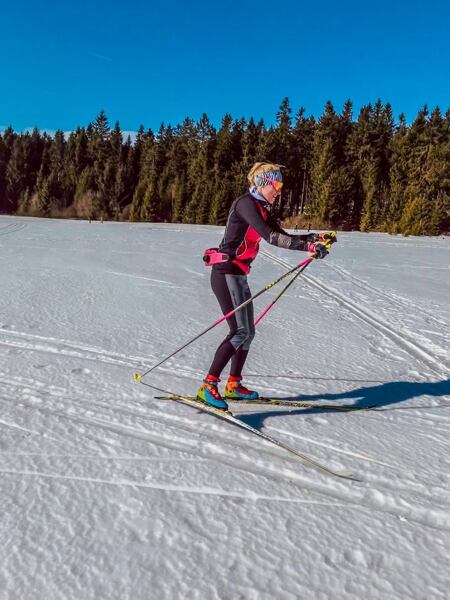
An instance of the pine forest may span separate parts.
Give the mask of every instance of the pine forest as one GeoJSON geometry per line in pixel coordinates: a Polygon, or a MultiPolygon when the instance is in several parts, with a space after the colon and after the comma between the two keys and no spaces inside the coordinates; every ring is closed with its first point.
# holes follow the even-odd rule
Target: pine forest
{"type": "Polygon", "coordinates": [[[390,105],[380,101],[364,106],[355,117],[351,101],[347,101],[340,113],[328,101],[320,118],[308,117],[302,108],[294,115],[286,97],[281,103],[274,125],[268,126],[262,121],[235,119],[226,113],[217,130],[205,113],[197,123],[188,117],[178,126],[162,124],[156,133],[141,126],[133,140],[122,133],[119,123],[111,127],[103,110],[90,125],[65,134],[61,130],[52,135],[38,131],[16,133],[10,126],[0,134],[0,213],[48,217],[191,223],[224,225],[231,202],[248,189],[246,174],[255,161],[269,161],[283,165],[284,185],[282,195],[275,208],[278,217],[286,227],[313,228],[326,227],[344,230],[379,231],[409,235],[436,235],[450,232],[450,108],[444,113],[437,107],[430,111],[425,107],[419,111],[414,121],[408,125],[403,114],[395,122],[390,105]]]}

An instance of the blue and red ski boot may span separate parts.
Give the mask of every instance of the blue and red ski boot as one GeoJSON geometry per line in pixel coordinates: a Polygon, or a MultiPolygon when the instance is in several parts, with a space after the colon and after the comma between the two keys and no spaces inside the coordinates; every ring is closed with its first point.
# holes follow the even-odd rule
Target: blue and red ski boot
{"type": "Polygon", "coordinates": [[[240,377],[230,376],[228,380],[225,388],[225,392],[224,396],[228,399],[239,400],[253,400],[259,398],[258,392],[250,390],[241,384],[242,378],[240,377]]]}
{"type": "Polygon", "coordinates": [[[227,411],[228,409],[228,405],[222,397],[218,389],[218,384],[221,379],[209,374],[205,377],[204,382],[200,388],[197,393],[197,399],[220,410],[227,411]]]}

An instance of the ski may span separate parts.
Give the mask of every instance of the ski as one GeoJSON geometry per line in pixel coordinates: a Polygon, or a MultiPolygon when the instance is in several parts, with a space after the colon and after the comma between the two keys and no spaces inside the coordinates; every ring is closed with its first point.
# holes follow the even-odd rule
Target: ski
{"type": "MultiPolygon", "coordinates": [[[[328,403],[315,402],[307,401],[287,400],[265,397],[260,397],[256,399],[239,399],[225,398],[226,401],[245,405],[249,404],[258,405],[265,405],[280,406],[294,408],[315,408],[348,412],[364,410],[373,410],[374,406],[361,407],[337,403],[332,404],[328,403]]],[[[155,399],[164,400],[171,400],[175,398],[172,396],[156,396],[155,399]]],[[[193,401],[199,401],[193,396],[185,396],[193,401]]]]}
{"type": "Polygon", "coordinates": [[[249,425],[236,417],[230,411],[223,411],[197,400],[193,397],[177,395],[169,395],[171,396],[159,397],[156,398],[175,401],[192,407],[217,417],[235,425],[264,439],[268,442],[283,449],[292,455],[306,463],[311,465],[320,471],[333,476],[354,481],[360,481],[350,473],[344,473],[336,471],[320,463],[316,460],[302,453],[273,437],[249,425]]]}

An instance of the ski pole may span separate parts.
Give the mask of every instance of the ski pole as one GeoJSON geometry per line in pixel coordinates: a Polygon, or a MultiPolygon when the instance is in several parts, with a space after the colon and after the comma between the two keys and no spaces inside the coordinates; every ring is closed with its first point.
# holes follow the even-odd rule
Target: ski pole
{"type": "Polygon", "coordinates": [[[288,283],[281,291],[271,303],[266,307],[255,321],[254,324],[256,326],[273,306],[282,296],[287,290],[295,281],[310,263],[309,261],[301,268],[298,271],[288,283]]]}
{"type": "Polygon", "coordinates": [[[143,377],[144,377],[188,346],[194,342],[242,308],[270,289],[296,271],[305,267],[314,260],[314,255],[310,255],[309,257],[287,271],[275,280],[266,285],[265,287],[242,303],[237,307],[227,313],[218,319],[211,325],[177,349],[172,353],[164,358],[158,363],[151,367],[142,374],[134,373],[134,381],[141,381],[143,377]]]}
{"type": "MultiPolygon", "coordinates": [[[[310,263],[310,262],[303,261],[307,263],[303,265],[294,276],[290,282],[286,285],[272,302],[267,306],[256,320],[254,323],[255,327],[273,306],[282,296],[287,290],[295,281],[303,271],[310,263]]],[[[332,232],[322,241],[328,250],[331,246],[336,240],[336,232],[332,232]]]]}

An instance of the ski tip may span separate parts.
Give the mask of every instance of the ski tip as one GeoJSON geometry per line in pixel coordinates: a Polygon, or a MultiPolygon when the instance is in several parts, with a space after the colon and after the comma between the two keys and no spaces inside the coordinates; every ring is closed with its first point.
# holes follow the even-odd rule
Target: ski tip
{"type": "Polygon", "coordinates": [[[140,374],[136,373],[134,373],[133,376],[134,381],[137,382],[141,381],[142,377],[140,374]]]}

